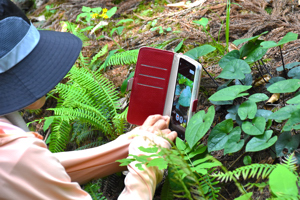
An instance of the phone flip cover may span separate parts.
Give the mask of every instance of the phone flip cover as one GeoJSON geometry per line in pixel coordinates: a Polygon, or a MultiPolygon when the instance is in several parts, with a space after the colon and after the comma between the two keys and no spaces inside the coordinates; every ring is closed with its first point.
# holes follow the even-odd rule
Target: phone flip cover
{"type": "Polygon", "coordinates": [[[169,80],[174,56],[174,52],[147,47],[142,47],[139,51],[134,78],[133,77],[133,81],[130,99],[128,111],[127,120],[129,123],[137,125],[142,125],[143,123],[149,115],[159,114],[163,115],[164,108],[168,87],[169,80]]]}

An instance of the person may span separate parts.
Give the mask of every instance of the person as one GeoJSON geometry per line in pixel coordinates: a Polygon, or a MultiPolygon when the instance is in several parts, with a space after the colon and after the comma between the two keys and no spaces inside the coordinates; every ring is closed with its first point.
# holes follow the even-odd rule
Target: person
{"type": "MultiPolygon", "coordinates": [[[[82,44],[80,39],[69,33],[41,30],[37,30],[22,11],[10,0],[0,0],[0,127],[0,199],[60,199],[91,199],[88,193],[81,189],[80,184],[84,184],[93,179],[97,179],[119,171],[127,170],[123,167],[120,167],[116,160],[126,158],[129,154],[144,155],[137,147],[143,146],[147,147],[155,144],[162,147],[170,148],[170,144],[165,138],[173,141],[177,136],[177,132],[172,132],[168,129],[169,117],[158,115],[149,116],[143,124],[129,132],[120,136],[115,140],[104,145],[86,150],[52,153],[48,149],[40,134],[33,132],[29,132],[24,121],[17,111],[21,109],[37,109],[43,106],[45,102],[45,95],[62,80],[75,62],[80,52],[82,44]]],[[[133,163],[127,166],[128,173],[125,178],[125,187],[119,197],[120,200],[127,199],[152,199],[155,191],[156,184],[162,179],[163,171],[154,166],[141,171],[133,163]]]]}

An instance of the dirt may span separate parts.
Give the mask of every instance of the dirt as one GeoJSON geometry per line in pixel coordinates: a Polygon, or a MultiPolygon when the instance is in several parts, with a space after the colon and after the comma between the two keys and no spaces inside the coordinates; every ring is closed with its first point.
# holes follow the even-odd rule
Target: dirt
{"type": "MultiPolygon", "coordinates": [[[[60,21],[68,21],[75,22],[77,16],[81,11],[82,6],[107,8],[118,7],[117,13],[111,20],[116,23],[120,18],[133,18],[141,23],[130,25],[130,33],[126,38],[118,41],[124,50],[138,49],[143,46],[147,46],[151,44],[160,44],[167,40],[175,39],[164,48],[167,50],[173,50],[184,37],[184,50],[193,48],[203,44],[212,43],[211,38],[197,26],[191,22],[204,17],[211,19],[208,24],[210,34],[224,46],[225,42],[226,0],[207,0],[201,6],[197,6],[193,8],[175,7],[169,7],[165,3],[163,12],[156,12],[151,16],[143,16],[134,12],[143,4],[145,8],[155,10],[157,6],[154,1],[128,0],[121,1],[119,4],[115,4],[108,0],[65,0],[64,1],[50,0],[47,5],[54,4],[57,12],[49,18],[43,23],[39,23],[40,28],[61,31],[60,21]],[[164,27],[171,27],[181,32],[167,32],[160,34],[154,31],[150,31],[147,23],[158,18],[158,24],[164,27]]],[[[232,1],[230,17],[230,29],[229,33],[231,42],[237,39],[252,37],[267,31],[269,32],[260,38],[277,42],[288,32],[300,33],[300,8],[297,1],[289,0],[274,1],[266,0],[238,0],[232,1]]],[[[207,74],[203,72],[200,89],[198,110],[207,110],[211,104],[207,98],[216,91],[217,86],[207,74]]],[[[115,85],[118,89],[135,66],[122,66],[110,66],[105,74],[115,85]]],[[[300,55],[300,39],[283,45],[282,52],[285,63],[298,62],[300,55]]],[[[274,77],[279,75],[275,69],[282,65],[279,48],[271,48],[264,57],[267,68],[274,77]]],[[[105,43],[109,45],[110,50],[117,48],[112,40],[105,38],[98,40],[92,40],[88,47],[84,47],[82,52],[86,56],[91,56],[98,52],[105,43]]],[[[221,161],[230,170],[242,165],[242,158],[243,152],[229,156],[223,156],[222,152],[213,152],[213,155],[221,161]]],[[[215,78],[222,70],[217,64],[222,55],[216,55],[214,59],[206,57],[200,60],[204,68],[215,78]]],[[[266,163],[273,163],[277,161],[272,158],[269,151],[247,154],[252,157],[253,162],[266,163]]],[[[222,194],[227,200],[239,196],[236,187],[222,189],[222,194]]],[[[226,106],[216,106],[216,123],[224,119],[226,112],[226,106]]],[[[37,17],[43,13],[46,5],[29,13],[29,17],[37,17]]],[[[273,105],[262,105],[263,108],[271,109],[275,106],[282,105],[281,99],[273,105]]],[[[259,72],[253,68],[253,77],[260,77],[259,72]]],[[[36,123],[35,127],[37,131],[42,131],[42,125],[36,123]]],[[[256,91],[267,92],[260,86],[255,88],[256,91]]],[[[222,84],[224,80],[216,79],[215,80],[217,84],[222,84]]],[[[207,137],[204,137],[201,142],[206,143],[207,137]]],[[[36,118],[34,117],[29,115],[28,118],[36,118]]],[[[265,70],[264,74],[268,74],[265,70]]]]}

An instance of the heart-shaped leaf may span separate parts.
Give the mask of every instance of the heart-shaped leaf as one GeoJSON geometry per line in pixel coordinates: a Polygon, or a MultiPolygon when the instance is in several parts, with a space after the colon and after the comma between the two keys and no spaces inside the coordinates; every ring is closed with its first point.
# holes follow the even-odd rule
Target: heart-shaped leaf
{"type": "Polygon", "coordinates": [[[268,87],[267,90],[272,93],[286,93],[295,92],[300,86],[300,80],[298,79],[287,79],[289,80],[285,80],[277,82],[268,87]]]}
{"type": "Polygon", "coordinates": [[[289,32],[277,43],[273,41],[265,41],[261,43],[261,46],[264,48],[272,48],[277,46],[281,46],[286,43],[296,40],[297,40],[298,34],[290,32],[289,32]]]}
{"type": "Polygon", "coordinates": [[[273,131],[271,130],[267,130],[269,131],[264,131],[266,132],[262,135],[256,136],[254,137],[247,143],[246,148],[246,152],[254,152],[263,150],[270,147],[271,146],[277,141],[277,136],[275,136],[271,138],[273,131]]]}
{"type": "Polygon", "coordinates": [[[250,41],[254,42],[262,35],[268,33],[268,31],[266,31],[264,32],[259,35],[252,37],[248,38],[238,39],[234,41],[233,42],[234,45],[238,46],[240,44],[250,41]]]}
{"type": "Polygon", "coordinates": [[[278,197],[281,197],[281,199],[285,199],[285,198],[289,197],[289,199],[298,199],[298,197],[297,176],[290,171],[289,169],[282,165],[277,165],[277,166],[271,173],[269,177],[269,183],[271,191],[278,197]]]}
{"type": "Polygon", "coordinates": [[[238,125],[238,127],[236,127],[230,132],[228,136],[228,140],[225,145],[224,150],[224,155],[231,153],[233,153],[239,151],[244,145],[244,140],[241,140],[241,129],[238,125]]]}
{"type": "Polygon", "coordinates": [[[257,48],[250,53],[248,53],[250,54],[246,57],[245,62],[249,63],[249,64],[261,59],[266,53],[268,49],[265,49],[260,47],[258,48],[257,48]]]}
{"type": "Polygon", "coordinates": [[[297,78],[299,78],[300,76],[300,66],[299,66],[297,67],[296,67],[290,70],[287,75],[290,77],[297,78]]]}
{"type": "Polygon", "coordinates": [[[274,83],[284,80],[287,80],[285,78],[278,76],[280,77],[274,77],[269,80],[269,83],[266,84],[266,88],[267,88],[273,84],[274,83]]]}
{"type": "Polygon", "coordinates": [[[245,77],[244,79],[236,79],[235,81],[235,85],[252,85],[253,79],[252,74],[250,73],[246,74],[245,75],[244,73],[245,77]]]}
{"type": "Polygon", "coordinates": [[[266,125],[266,122],[264,118],[262,117],[257,117],[253,119],[252,122],[246,121],[243,122],[242,127],[243,130],[246,134],[251,135],[262,135],[264,133],[266,125]]]}
{"type": "Polygon", "coordinates": [[[234,100],[235,98],[248,95],[248,93],[241,93],[251,88],[253,86],[235,85],[220,90],[213,94],[209,99],[209,100],[214,101],[223,101],[234,100]]]}
{"type": "Polygon", "coordinates": [[[255,115],[255,117],[264,117],[267,122],[269,120],[269,116],[273,114],[273,112],[269,110],[259,109],[258,109],[255,115]]]}
{"type": "Polygon", "coordinates": [[[250,66],[243,60],[239,59],[235,59],[228,63],[227,63],[218,77],[226,79],[244,79],[245,77],[245,75],[243,75],[251,72],[250,66]]]}
{"type": "Polygon", "coordinates": [[[207,54],[216,50],[216,48],[210,45],[206,45],[208,44],[192,49],[184,54],[184,55],[188,56],[193,59],[196,60],[198,60],[198,58],[207,54]]]}
{"type": "Polygon", "coordinates": [[[249,100],[254,101],[252,102],[257,102],[264,101],[270,98],[265,94],[263,93],[256,93],[254,94],[250,96],[249,95],[249,100]]]}
{"type": "Polygon", "coordinates": [[[252,119],[254,118],[257,111],[257,107],[256,103],[250,100],[246,100],[248,101],[243,102],[240,106],[238,110],[238,114],[241,119],[242,120],[248,119],[246,118],[252,119]]]}
{"type": "Polygon", "coordinates": [[[219,63],[218,63],[221,68],[223,68],[229,63],[236,59],[239,59],[240,57],[240,52],[238,50],[234,50],[232,51],[231,51],[224,56],[224,57],[220,59],[219,63]]]}
{"type": "Polygon", "coordinates": [[[235,200],[250,200],[253,194],[253,192],[249,192],[251,193],[247,193],[239,197],[234,199],[235,200]]]}
{"type": "MultiPolygon", "coordinates": [[[[300,62],[292,62],[294,63],[289,63],[285,65],[286,70],[287,69],[290,69],[296,66],[300,65],[300,62]]],[[[279,71],[283,71],[283,66],[279,66],[281,67],[277,67],[276,70],[279,71]]]]}
{"type": "Polygon", "coordinates": [[[288,151],[285,153],[289,154],[296,150],[299,145],[300,141],[300,135],[292,135],[291,132],[282,132],[279,137],[277,142],[275,144],[275,149],[277,157],[285,156],[287,155],[283,153],[283,150],[285,149],[288,151]]]}
{"type": "Polygon", "coordinates": [[[296,96],[286,102],[289,104],[300,104],[300,95],[298,95],[296,96]]]}
{"type": "Polygon", "coordinates": [[[208,152],[220,150],[224,148],[228,140],[228,136],[231,131],[232,131],[233,127],[233,123],[232,119],[227,119],[218,124],[214,127],[209,135],[208,142],[207,147],[208,145],[208,152]]]}
{"type": "Polygon", "coordinates": [[[202,26],[203,26],[204,29],[205,27],[205,30],[208,23],[209,19],[208,21],[208,18],[203,17],[199,20],[194,20],[193,22],[202,26]]]}
{"type": "Polygon", "coordinates": [[[286,123],[283,128],[284,131],[289,131],[293,129],[297,130],[300,129],[300,110],[298,109],[293,112],[292,112],[290,117],[286,123]]]}
{"type": "Polygon", "coordinates": [[[191,148],[205,135],[208,130],[209,130],[214,118],[215,113],[214,106],[210,106],[208,110],[206,115],[204,110],[202,110],[198,112],[191,118],[189,122],[186,130],[185,135],[186,140],[190,147],[191,148]]]}
{"type": "Polygon", "coordinates": [[[297,108],[297,107],[293,105],[289,105],[287,106],[286,106],[280,109],[274,113],[269,116],[269,119],[280,120],[285,120],[291,117],[291,115],[297,108]]]}

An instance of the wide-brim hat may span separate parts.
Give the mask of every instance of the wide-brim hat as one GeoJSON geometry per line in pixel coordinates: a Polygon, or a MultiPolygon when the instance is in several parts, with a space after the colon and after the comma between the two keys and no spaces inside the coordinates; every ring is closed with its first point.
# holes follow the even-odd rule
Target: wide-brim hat
{"type": "Polygon", "coordinates": [[[41,30],[37,30],[30,22],[24,13],[13,3],[9,0],[0,0],[0,116],[12,112],[19,110],[31,104],[45,95],[59,83],[68,72],[75,62],[80,52],[82,45],[82,41],[77,37],[69,33],[41,30]]]}

